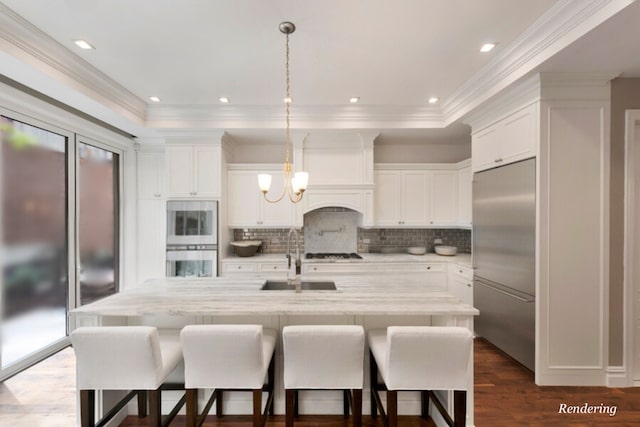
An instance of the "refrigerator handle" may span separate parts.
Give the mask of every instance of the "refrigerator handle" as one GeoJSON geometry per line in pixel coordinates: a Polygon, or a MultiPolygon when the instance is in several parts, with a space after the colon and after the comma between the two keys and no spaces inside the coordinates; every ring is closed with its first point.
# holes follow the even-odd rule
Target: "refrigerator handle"
{"type": "Polygon", "coordinates": [[[475,279],[474,281],[475,283],[486,287],[505,295],[527,303],[535,302],[535,298],[525,298],[506,291],[497,287],[491,285],[485,282],[475,279]]]}

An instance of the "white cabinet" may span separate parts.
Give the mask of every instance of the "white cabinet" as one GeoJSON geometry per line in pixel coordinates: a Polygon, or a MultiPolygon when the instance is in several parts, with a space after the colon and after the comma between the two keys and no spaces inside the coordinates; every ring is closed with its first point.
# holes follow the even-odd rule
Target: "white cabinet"
{"type": "Polygon", "coordinates": [[[374,222],[375,226],[409,227],[424,226],[428,224],[429,207],[428,205],[429,195],[428,174],[427,170],[375,170],[374,175],[375,180],[374,201],[374,222]]]}
{"type": "Polygon", "coordinates": [[[165,157],[162,151],[138,151],[137,156],[137,190],[138,194],[137,207],[136,230],[137,278],[139,282],[152,278],[165,277],[166,212],[165,172],[165,157]]]}
{"type": "Polygon", "coordinates": [[[166,197],[165,190],[165,156],[163,152],[147,152],[141,151],[137,153],[137,169],[138,199],[158,199],[166,197]]]}
{"type": "Polygon", "coordinates": [[[458,222],[458,175],[456,170],[433,170],[429,172],[429,216],[428,220],[430,226],[455,226],[458,222]]]}
{"type": "Polygon", "coordinates": [[[473,178],[471,166],[469,166],[458,170],[458,225],[465,226],[472,226],[472,180],[473,178]]]}
{"type": "Polygon", "coordinates": [[[283,253],[281,259],[271,258],[265,261],[264,258],[247,258],[246,260],[234,259],[222,259],[222,276],[227,277],[258,277],[266,279],[278,279],[283,280],[287,278],[287,261],[283,253]]]}
{"type": "Polygon", "coordinates": [[[475,172],[495,167],[536,156],[537,126],[537,105],[532,105],[515,112],[493,124],[477,132],[472,134],[472,167],[475,172]]]}
{"type": "Polygon", "coordinates": [[[399,169],[384,168],[375,169],[374,212],[374,225],[382,227],[413,227],[452,226],[458,225],[458,174],[457,169],[429,169],[427,165],[423,165],[423,169],[399,169]]]}
{"type": "Polygon", "coordinates": [[[219,198],[221,194],[221,150],[219,146],[199,145],[168,145],[166,149],[167,185],[168,197],[193,198],[219,198]]]}
{"type": "Polygon", "coordinates": [[[248,227],[273,227],[284,228],[293,226],[294,210],[294,205],[287,200],[276,203],[270,203],[266,201],[258,186],[257,174],[267,172],[272,173],[272,183],[270,197],[276,197],[283,187],[284,177],[281,170],[259,170],[229,170],[227,176],[227,221],[229,226],[237,228],[248,227]]]}
{"type": "Polygon", "coordinates": [[[471,268],[453,263],[449,265],[449,291],[463,302],[468,304],[473,305],[473,271],[471,268]]]}

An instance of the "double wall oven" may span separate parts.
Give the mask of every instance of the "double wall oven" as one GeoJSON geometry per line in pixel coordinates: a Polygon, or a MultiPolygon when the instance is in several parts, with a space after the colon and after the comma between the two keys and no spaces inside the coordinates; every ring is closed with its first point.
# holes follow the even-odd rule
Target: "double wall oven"
{"type": "Polygon", "coordinates": [[[167,277],[217,277],[218,251],[217,230],[218,226],[217,215],[217,201],[168,201],[167,206],[167,228],[166,271],[167,277]]]}

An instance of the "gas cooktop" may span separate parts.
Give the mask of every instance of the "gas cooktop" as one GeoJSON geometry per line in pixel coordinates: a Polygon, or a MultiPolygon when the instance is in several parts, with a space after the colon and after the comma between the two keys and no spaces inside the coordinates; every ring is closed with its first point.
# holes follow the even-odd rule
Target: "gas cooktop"
{"type": "Polygon", "coordinates": [[[362,259],[362,257],[356,253],[307,253],[305,256],[306,259],[330,259],[328,260],[335,259],[362,259]]]}

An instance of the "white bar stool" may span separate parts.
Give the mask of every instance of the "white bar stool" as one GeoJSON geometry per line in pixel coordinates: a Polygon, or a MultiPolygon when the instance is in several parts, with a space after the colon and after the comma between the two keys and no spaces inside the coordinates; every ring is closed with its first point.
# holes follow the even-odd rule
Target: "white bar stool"
{"type": "MultiPolygon", "coordinates": [[[[138,411],[140,417],[146,416],[147,410],[146,396],[149,395],[149,426],[157,427],[163,425],[161,410],[161,389],[183,389],[183,385],[169,384],[162,385],[166,379],[182,360],[182,353],[178,337],[160,337],[156,328],[149,326],[107,326],[103,327],[82,327],[75,330],[70,335],[72,346],[76,356],[77,386],[80,391],[81,427],[93,427],[95,423],[95,390],[132,390],[109,411],[97,425],[104,425],[120,411],[134,396],[138,396],[138,411]]],[[[169,424],[185,401],[184,395],[164,421],[164,425],[169,424]]]]}
{"type": "Polygon", "coordinates": [[[362,392],[364,376],[364,328],[358,325],[297,325],[283,327],[284,369],[284,382],[286,398],[286,427],[293,427],[294,415],[298,416],[297,391],[303,389],[311,390],[326,389],[343,390],[344,406],[344,416],[348,417],[350,404],[352,409],[354,427],[362,426],[362,392]]]}
{"type": "Polygon", "coordinates": [[[465,425],[466,411],[466,394],[469,378],[469,367],[472,350],[472,334],[468,329],[459,327],[416,326],[396,326],[381,330],[372,330],[367,333],[370,352],[371,414],[375,419],[379,407],[386,427],[397,427],[397,391],[418,390],[422,392],[422,417],[426,419],[429,415],[429,397],[433,400],[434,404],[450,426],[460,427],[465,425]],[[454,390],[454,419],[449,415],[432,390],[454,390]],[[387,391],[387,413],[384,412],[379,390],[387,391]],[[384,383],[378,384],[378,371],[384,383]]]}
{"type": "Polygon", "coordinates": [[[263,426],[266,422],[268,410],[273,415],[274,367],[273,355],[277,338],[277,330],[264,329],[262,325],[187,325],[181,332],[185,369],[185,384],[187,400],[187,427],[193,427],[202,425],[214,401],[216,401],[216,413],[219,417],[223,415],[223,391],[253,391],[253,427],[263,426]],[[202,413],[199,413],[197,405],[197,390],[205,388],[214,390],[202,413]],[[264,412],[262,412],[262,391],[269,392],[264,412]],[[268,381],[265,385],[265,375],[268,381]]]}

